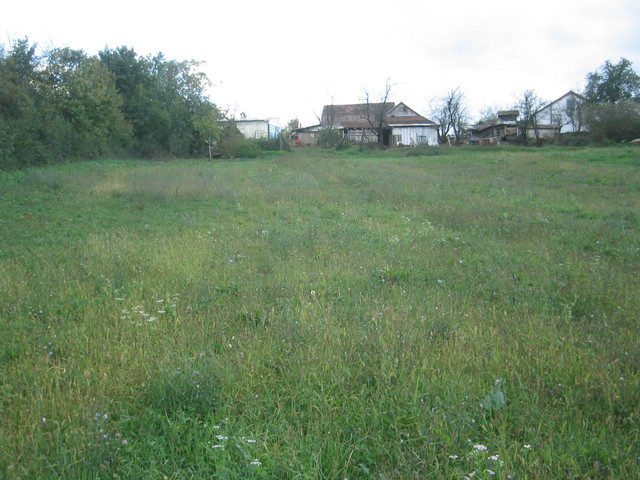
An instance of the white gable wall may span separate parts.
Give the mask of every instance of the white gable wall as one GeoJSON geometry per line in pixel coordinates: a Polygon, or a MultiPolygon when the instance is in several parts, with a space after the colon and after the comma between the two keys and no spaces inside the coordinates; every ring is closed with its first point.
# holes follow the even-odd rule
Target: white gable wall
{"type": "MultiPolygon", "coordinates": [[[[560,126],[559,133],[568,133],[577,131],[576,126],[575,128],[567,114],[568,109],[575,108],[578,102],[582,102],[582,99],[571,92],[570,92],[557,100],[542,108],[537,115],[538,124],[543,125],[556,125],[560,126]]],[[[585,129],[584,124],[581,129],[585,129]]]]}

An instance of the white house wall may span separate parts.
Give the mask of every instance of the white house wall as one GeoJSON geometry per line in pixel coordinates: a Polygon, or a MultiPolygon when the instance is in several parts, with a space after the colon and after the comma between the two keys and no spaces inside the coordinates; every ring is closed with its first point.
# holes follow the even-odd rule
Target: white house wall
{"type": "Polygon", "coordinates": [[[400,143],[406,146],[413,146],[423,144],[434,145],[438,145],[437,132],[434,128],[423,126],[404,126],[402,127],[392,127],[392,141],[396,144],[400,143]]]}
{"type": "Polygon", "coordinates": [[[266,138],[268,137],[268,124],[265,122],[237,122],[237,127],[244,137],[249,139],[266,138]]]}
{"type": "MultiPolygon", "coordinates": [[[[568,94],[543,108],[538,112],[537,117],[538,123],[542,125],[560,125],[560,133],[568,133],[575,132],[576,129],[567,115],[567,106],[569,101],[580,102],[582,101],[574,95],[568,94]]],[[[584,124],[581,130],[585,130],[584,124]]]]}

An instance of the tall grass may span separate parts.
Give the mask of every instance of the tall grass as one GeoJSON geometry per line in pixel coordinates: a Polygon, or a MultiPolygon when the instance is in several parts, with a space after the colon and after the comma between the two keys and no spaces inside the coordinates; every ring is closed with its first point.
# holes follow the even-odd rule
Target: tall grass
{"type": "Polygon", "coordinates": [[[630,146],[595,149],[449,149],[408,157],[402,151],[370,153],[303,150],[267,160],[228,162],[154,162],[102,161],[0,174],[0,309],[1,369],[0,476],[8,478],[541,478],[633,478],[640,467],[639,408],[640,365],[638,280],[640,261],[640,152],[630,146]],[[485,400],[499,378],[507,401],[488,408],[485,400]]]}

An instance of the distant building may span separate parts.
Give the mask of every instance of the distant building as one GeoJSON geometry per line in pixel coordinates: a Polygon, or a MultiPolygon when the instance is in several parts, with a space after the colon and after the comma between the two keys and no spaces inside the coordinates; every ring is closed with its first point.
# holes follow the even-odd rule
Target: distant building
{"type": "Polygon", "coordinates": [[[586,101],[585,97],[572,91],[570,91],[562,96],[546,105],[536,113],[537,123],[542,128],[543,136],[548,137],[558,134],[578,132],[588,130],[584,124],[582,107],[586,101]]]}
{"type": "Polygon", "coordinates": [[[319,133],[321,129],[321,125],[315,125],[313,126],[299,128],[292,130],[291,137],[295,145],[318,145],[319,133]]]}
{"type": "Polygon", "coordinates": [[[277,138],[280,134],[281,128],[270,123],[270,120],[260,119],[241,118],[233,120],[235,122],[236,126],[246,139],[277,138]]]}
{"type": "Polygon", "coordinates": [[[339,105],[327,105],[323,107],[320,129],[338,129],[346,140],[355,143],[373,143],[378,142],[378,125],[380,117],[382,121],[382,143],[386,146],[398,146],[437,145],[437,128],[435,123],[410,108],[402,102],[397,105],[393,102],[383,103],[339,105]]]}
{"type": "Polygon", "coordinates": [[[473,126],[469,130],[471,137],[469,143],[485,145],[497,144],[507,142],[517,136],[519,132],[517,121],[519,114],[518,110],[503,110],[498,112],[498,119],[473,126]]]}

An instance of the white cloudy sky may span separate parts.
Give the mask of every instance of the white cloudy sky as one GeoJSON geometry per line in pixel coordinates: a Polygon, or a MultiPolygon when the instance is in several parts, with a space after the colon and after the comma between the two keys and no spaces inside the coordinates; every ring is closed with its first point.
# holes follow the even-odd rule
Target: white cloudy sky
{"type": "Polygon", "coordinates": [[[428,114],[429,100],[457,87],[465,93],[472,114],[487,106],[509,107],[520,92],[533,88],[542,99],[552,100],[572,89],[583,90],[586,74],[597,69],[607,58],[615,62],[622,56],[632,61],[636,71],[640,71],[640,2],[633,0],[541,0],[525,2],[386,0],[247,0],[152,2],[139,0],[96,2],[73,0],[33,0],[0,6],[0,42],[6,46],[13,40],[26,37],[43,48],[67,46],[94,54],[107,47],[129,46],[142,56],[162,52],[168,59],[204,61],[203,69],[212,82],[210,97],[218,106],[252,117],[277,117],[282,124],[297,116],[305,126],[315,123],[323,105],[361,102],[365,88],[374,94],[382,91],[388,78],[393,85],[392,100],[401,101],[423,114],[428,114]]]}

